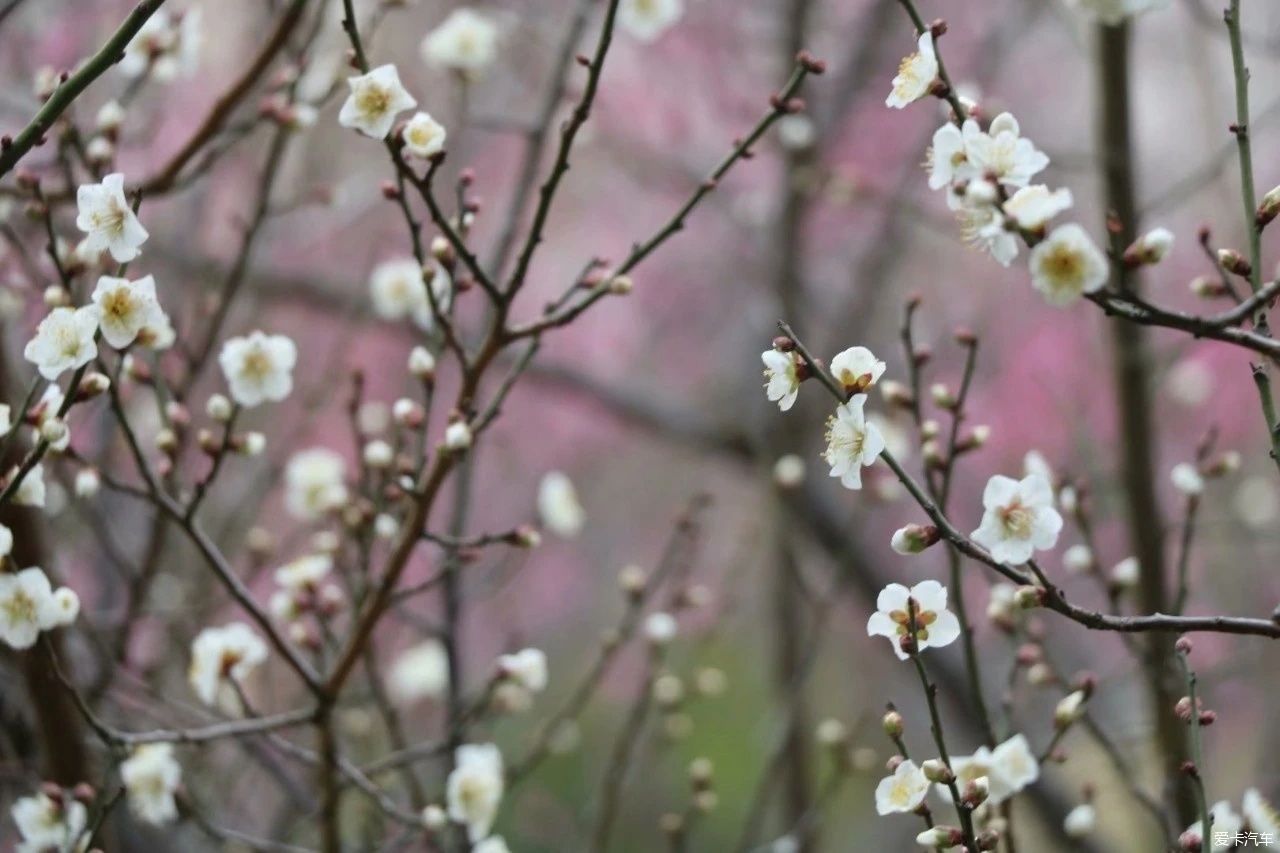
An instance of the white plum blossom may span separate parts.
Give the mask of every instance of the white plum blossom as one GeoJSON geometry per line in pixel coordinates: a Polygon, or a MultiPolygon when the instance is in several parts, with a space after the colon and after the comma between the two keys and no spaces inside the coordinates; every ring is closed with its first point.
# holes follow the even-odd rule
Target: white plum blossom
{"type": "Polygon", "coordinates": [[[910,813],[920,806],[926,798],[931,784],[921,770],[911,760],[903,760],[890,776],[883,778],[878,784],[875,791],[875,800],[877,813],[882,816],[894,813],[910,813]]]}
{"type": "MultiPolygon", "coordinates": [[[[46,488],[43,475],[43,464],[35,464],[27,473],[13,495],[12,500],[16,505],[25,506],[44,507],[46,503],[46,488]]],[[[10,476],[16,476],[16,467],[10,476]]]]}
{"type": "Polygon", "coordinates": [[[406,151],[415,156],[426,159],[442,151],[447,137],[446,129],[428,113],[419,111],[407,122],[401,134],[406,151]]]}
{"type": "Polygon", "coordinates": [[[1244,792],[1241,810],[1244,820],[1251,831],[1263,834],[1269,834],[1275,839],[1280,839],[1280,814],[1263,796],[1256,788],[1249,788],[1244,792]]]}
{"type": "Polygon", "coordinates": [[[498,30],[494,23],[485,16],[466,6],[456,9],[439,25],[428,34],[421,45],[422,56],[428,64],[473,76],[482,71],[495,60],[497,52],[498,30]]]}
{"type": "Polygon", "coordinates": [[[1127,18],[1168,5],[1169,0],[1070,0],[1070,4],[1078,8],[1086,14],[1107,25],[1118,25],[1127,18]]]}
{"type": "Polygon", "coordinates": [[[219,363],[227,381],[231,396],[240,406],[253,407],[266,402],[280,402],[289,395],[293,387],[292,372],[297,360],[297,348],[291,339],[282,335],[271,335],[255,330],[246,336],[227,339],[219,355],[219,363]]]}
{"type": "Polygon", "coordinates": [[[1055,508],[1052,488],[1042,476],[1033,473],[1019,481],[1002,475],[992,476],[983,493],[984,514],[981,525],[972,534],[973,540],[988,550],[995,561],[1007,565],[1018,565],[1030,559],[1034,551],[1053,548],[1063,524],[1062,518],[1055,508]]]}
{"type": "Polygon", "coordinates": [[[1069,189],[1063,188],[1051,191],[1043,183],[1021,187],[1003,205],[1004,214],[1022,229],[1035,230],[1042,228],[1055,216],[1070,208],[1074,202],[1069,189]]]}
{"type": "Polygon", "coordinates": [[[466,744],[458,747],[455,753],[455,765],[446,782],[446,797],[449,816],[452,820],[465,826],[469,840],[474,844],[487,837],[495,820],[504,790],[503,758],[497,746],[491,744],[466,744]]]}
{"type": "Polygon", "coordinates": [[[79,308],[55,307],[39,324],[35,335],[24,347],[24,358],[35,365],[43,378],[55,381],[63,372],[80,368],[92,361],[97,355],[96,336],[99,324],[99,313],[96,306],[83,306],[79,308]]]}
{"type": "Polygon", "coordinates": [[[391,130],[399,113],[417,106],[417,102],[402,85],[396,67],[392,64],[384,64],[367,73],[347,78],[350,92],[340,111],[338,119],[342,127],[352,128],[371,138],[384,140],[391,130]]]}
{"type": "Polygon", "coordinates": [[[1035,175],[1048,166],[1049,158],[1044,153],[1036,149],[1031,140],[1020,136],[1020,128],[1015,118],[1010,113],[1002,113],[992,120],[985,133],[981,131],[976,121],[971,119],[966,121],[962,129],[968,162],[976,175],[993,176],[997,182],[1006,186],[1025,187],[1035,175]]]}
{"type": "Polygon", "coordinates": [[[16,853],[46,853],[51,850],[57,853],[69,853],[78,849],[87,825],[87,807],[72,796],[63,796],[59,802],[42,792],[33,796],[17,799],[11,809],[11,815],[23,843],[17,846],[16,853]]]}
{"type": "Polygon", "coordinates": [[[1206,838],[1201,821],[1197,821],[1187,828],[1187,832],[1199,836],[1202,840],[1204,853],[1217,853],[1235,848],[1235,837],[1244,828],[1244,820],[1232,807],[1230,802],[1224,800],[1216,803],[1209,809],[1211,820],[1211,830],[1206,838]]]}
{"type": "Polygon", "coordinates": [[[846,393],[863,393],[874,384],[886,370],[886,364],[878,359],[867,347],[855,346],[842,351],[832,358],[829,367],[831,374],[843,386],[846,393]]]}
{"type": "Polygon", "coordinates": [[[162,7],[149,17],[126,47],[118,67],[123,75],[134,78],[149,74],[161,82],[169,82],[180,76],[190,76],[198,66],[202,31],[199,7],[192,7],[178,14],[171,14],[167,8],[162,7]]]}
{"type": "Polygon", "coordinates": [[[684,15],[683,0],[621,0],[617,10],[618,25],[639,41],[650,42],[656,39],[677,22],[684,15]]]}
{"type": "Polygon", "coordinates": [[[901,638],[910,634],[911,615],[908,611],[909,604],[914,615],[915,629],[915,644],[917,651],[948,645],[961,635],[958,618],[947,609],[947,590],[938,581],[926,580],[910,588],[893,582],[880,591],[877,600],[877,612],[872,614],[867,623],[868,636],[882,636],[889,639],[896,655],[903,661],[909,657],[902,647],[901,638]]]}
{"type": "Polygon", "coordinates": [[[1203,492],[1205,485],[1203,476],[1199,472],[1193,463],[1179,463],[1170,471],[1170,478],[1174,486],[1186,496],[1198,496],[1203,492]]]}
{"type": "Polygon", "coordinates": [[[33,647],[41,631],[51,630],[61,624],[62,614],[47,576],[39,567],[31,567],[13,574],[0,574],[0,639],[13,648],[21,650],[33,647]]]}
{"type": "Polygon", "coordinates": [[[169,325],[156,296],[154,277],[149,275],[133,281],[123,278],[101,276],[92,294],[92,300],[98,309],[98,323],[103,337],[109,345],[118,349],[125,349],[146,329],[161,329],[169,325]]]}
{"type": "Polygon", "coordinates": [[[1063,831],[1069,838],[1078,839],[1086,837],[1093,832],[1096,827],[1097,820],[1096,809],[1090,804],[1084,803],[1072,809],[1065,817],[1063,821],[1063,831]]]}
{"type": "Polygon", "coordinates": [[[527,648],[514,653],[501,655],[497,661],[499,671],[507,678],[517,683],[526,690],[535,693],[541,692],[546,688],[548,681],[547,656],[538,648],[527,648]]]}
{"type": "Polygon", "coordinates": [[[777,402],[781,411],[787,411],[793,406],[798,394],[800,383],[799,373],[800,365],[793,353],[770,349],[762,352],[762,361],[765,366],[764,375],[766,379],[766,397],[772,402],[777,402]]]}
{"type": "Polygon", "coordinates": [[[314,590],[333,568],[333,557],[328,554],[313,554],[298,558],[278,568],[274,574],[274,579],[280,586],[292,591],[314,590]]]}
{"type": "Polygon", "coordinates": [[[1017,256],[1020,247],[1017,235],[1008,228],[1005,216],[995,204],[996,194],[993,184],[984,179],[975,179],[968,183],[963,194],[951,188],[947,192],[947,202],[950,209],[954,211],[959,224],[962,239],[967,243],[988,253],[1003,266],[1008,267],[1017,256]]]}
{"type": "Polygon", "coordinates": [[[443,445],[448,451],[459,452],[471,447],[473,436],[469,426],[464,420],[457,420],[446,426],[443,445]]]}
{"type": "Polygon", "coordinates": [[[1082,227],[1074,223],[1069,223],[1057,227],[1041,242],[1031,250],[1029,262],[1034,287],[1041,292],[1051,305],[1066,306],[1076,301],[1084,294],[1096,292],[1105,284],[1109,269],[1107,259],[1082,227]]]}
{"type": "Polygon", "coordinates": [[[938,74],[939,68],[931,31],[926,31],[919,36],[916,52],[904,58],[899,65],[898,71],[892,82],[892,90],[885,102],[886,106],[900,109],[926,95],[929,91],[938,74]]]}
{"type": "MultiPolygon", "coordinates": [[[[1039,777],[1039,765],[1025,736],[1017,733],[993,749],[983,746],[968,756],[952,756],[951,768],[956,776],[956,785],[961,791],[968,782],[982,778],[987,778],[988,792],[987,802],[993,806],[998,805],[1036,781],[1039,777]]],[[[950,792],[946,786],[938,785],[939,792],[949,800],[950,792]]]]}
{"type": "Polygon", "coordinates": [[[181,780],[181,766],[173,756],[173,745],[169,743],[147,743],[135,748],[128,759],[121,763],[120,770],[121,778],[127,792],[130,809],[139,820],[155,825],[162,825],[174,821],[178,816],[174,794],[181,780]]]}
{"type": "Polygon", "coordinates": [[[585,514],[573,483],[565,473],[558,471],[551,471],[544,475],[540,483],[537,498],[538,512],[544,526],[561,537],[572,538],[579,534],[584,524],[585,514]]]}
{"type": "Polygon", "coordinates": [[[931,146],[927,155],[929,174],[928,186],[932,189],[942,189],[950,186],[958,181],[966,181],[978,176],[968,158],[964,133],[952,122],[946,122],[934,133],[931,146]]]}
{"type": "Polygon", "coordinates": [[[345,483],[345,463],[341,455],[329,449],[317,447],[297,452],[291,457],[285,468],[285,508],[298,520],[313,521],[346,502],[348,493],[345,483]]]}
{"type": "Polygon", "coordinates": [[[193,690],[203,703],[212,706],[223,698],[233,682],[240,685],[268,656],[268,649],[263,640],[246,624],[235,622],[222,626],[203,629],[192,643],[188,679],[193,690]]]}
{"type": "Polygon", "coordinates": [[[397,320],[410,317],[423,329],[429,331],[434,327],[435,317],[431,303],[433,297],[439,311],[446,312],[451,302],[452,284],[448,272],[438,265],[434,267],[429,296],[423,268],[412,257],[384,261],[373,270],[370,280],[371,297],[375,313],[384,319],[397,320]]]}
{"type": "Polygon", "coordinates": [[[442,643],[432,638],[401,653],[391,665],[388,678],[390,694],[400,703],[407,704],[423,699],[437,699],[445,695],[449,682],[449,664],[446,651],[442,643]]]}
{"type": "Polygon", "coordinates": [[[79,249],[95,256],[106,250],[117,263],[126,263],[133,260],[140,254],[139,248],[150,236],[130,206],[124,194],[124,176],[120,172],[105,175],[101,183],[81,185],[77,191],[77,212],[76,227],[87,234],[79,249]]]}
{"type": "Polygon", "coordinates": [[[842,485],[850,489],[861,489],[861,469],[874,463],[885,447],[884,437],[874,423],[868,422],[864,415],[865,394],[856,394],[845,404],[838,407],[835,414],[828,419],[826,436],[827,446],[824,457],[830,466],[830,476],[840,478],[842,485]]]}
{"type": "Polygon", "coordinates": [[[1136,557],[1130,556],[1121,560],[1114,565],[1110,573],[1110,580],[1113,585],[1119,588],[1130,588],[1136,586],[1139,581],[1141,565],[1136,557]]]}

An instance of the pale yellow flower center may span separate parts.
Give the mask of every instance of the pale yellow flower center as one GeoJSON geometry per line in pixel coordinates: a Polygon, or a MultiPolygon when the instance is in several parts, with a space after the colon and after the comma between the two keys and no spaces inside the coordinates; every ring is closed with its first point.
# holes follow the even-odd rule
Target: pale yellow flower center
{"type": "Polygon", "coordinates": [[[389,108],[391,100],[391,94],[389,90],[376,84],[367,84],[360,87],[356,94],[356,104],[361,113],[367,116],[379,116],[386,112],[389,108]]]}
{"type": "Polygon", "coordinates": [[[1034,516],[1033,511],[1025,507],[1019,502],[1015,502],[999,510],[998,515],[1003,528],[1010,537],[1024,539],[1030,537],[1034,516]]]}
{"type": "Polygon", "coordinates": [[[91,218],[94,229],[106,232],[111,235],[118,236],[124,232],[125,210],[121,208],[115,200],[111,200],[104,209],[97,210],[92,213],[91,218]]]}
{"type": "Polygon", "coordinates": [[[4,602],[2,606],[6,617],[11,624],[17,624],[33,622],[36,620],[36,602],[24,591],[19,589],[4,602]]]}
{"type": "Polygon", "coordinates": [[[253,381],[260,382],[270,375],[273,369],[272,361],[266,352],[259,347],[255,347],[246,354],[241,364],[241,373],[244,377],[253,381]]]}
{"type": "Polygon", "coordinates": [[[1080,253],[1072,247],[1064,245],[1055,245],[1042,258],[1039,265],[1041,274],[1055,289],[1072,287],[1078,284],[1084,273],[1084,260],[1080,253]]]}

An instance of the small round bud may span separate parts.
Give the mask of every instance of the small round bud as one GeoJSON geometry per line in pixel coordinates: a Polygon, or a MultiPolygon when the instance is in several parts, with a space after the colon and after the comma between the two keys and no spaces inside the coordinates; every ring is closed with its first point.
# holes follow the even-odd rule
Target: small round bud
{"type": "Polygon", "coordinates": [[[904,720],[900,713],[895,710],[890,710],[884,716],[882,720],[882,727],[886,735],[892,739],[900,738],[904,732],[904,720]]]}
{"type": "Polygon", "coordinates": [[[206,400],[205,411],[207,416],[212,420],[221,423],[226,423],[231,419],[233,412],[233,405],[227,397],[218,393],[214,393],[206,400]]]}

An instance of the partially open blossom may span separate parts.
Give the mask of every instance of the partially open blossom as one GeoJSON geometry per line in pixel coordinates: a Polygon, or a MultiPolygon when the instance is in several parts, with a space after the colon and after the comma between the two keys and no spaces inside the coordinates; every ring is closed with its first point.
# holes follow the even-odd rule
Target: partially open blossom
{"type": "Polygon", "coordinates": [[[59,626],[62,616],[48,578],[40,567],[31,567],[13,574],[0,574],[0,639],[13,648],[21,650],[32,647],[41,632],[59,626]]]}
{"type": "Polygon", "coordinates": [[[770,349],[763,352],[761,357],[765,367],[764,375],[766,379],[766,396],[770,401],[778,403],[780,410],[787,411],[793,406],[798,394],[800,383],[800,363],[792,352],[782,352],[776,349],[770,349]]]}
{"type": "Polygon", "coordinates": [[[396,67],[392,64],[385,64],[364,74],[347,78],[350,92],[340,111],[338,119],[341,126],[355,129],[370,138],[385,139],[394,124],[398,114],[417,105],[417,101],[408,92],[401,83],[396,67]]]}
{"type": "Polygon", "coordinates": [[[1052,489],[1042,476],[1031,474],[1020,481],[1000,475],[992,477],[985,488],[983,497],[984,513],[981,525],[971,534],[974,541],[986,548],[996,562],[1011,565],[1024,563],[1031,558],[1034,551],[1053,548],[1063,524],[1061,515],[1054,509],[1052,489]]]}
{"type": "Polygon", "coordinates": [[[51,850],[60,853],[79,850],[79,845],[87,826],[87,807],[71,796],[62,796],[56,800],[44,792],[32,796],[17,799],[12,806],[11,815],[19,835],[24,842],[16,848],[19,853],[46,853],[51,850]]]}
{"type": "Polygon", "coordinates": [[[108,344],[118,349],[129,347],[144,329],[159,329],[169,324],[156,296],[154,277],[149,275],[134,281],[108,276],[100,276],[92,296],[92,301],[97,306],[99,327],[108,344]]]}
{"type": "Polygon", "coordinates": [[[1069,189],[1062,188],[1050,191],[1043,183],[1021,187],[1003,205],[1004,214],[1011,219],[1022,229],[1035,230],[1042,228],[1055,216],[1071,207],[1073,203],[1072,195],[1069,189]]]}
{"type": "Polygon", "coordinates": [[[1134,265],[1159,263],[1171,249],[1174,242],[1174,234],[1166,228],[1160,227],[1145,233],[1132,243],[1124,252],[1124,259],[1127,264],[1134,265]]]}
{"type": "Polygon", "coordinates": [[[830,372],[843,387],[846,393],[863,393],[877,381],[886,369],[885,363],[877,359],[867,347],[855,346],[842,351],[832,358],[830,365],[830,372]]]}
{"type": "Polygon", "coordinates": [[[289,395],[293,388],[292,372],[297,360],[297,350],[293,341],[282,335],[268,335],[260,331],[255,331],[246,336],[227,339],[219,355],[219,363],[227,380],[231,396],[241,406],[252,407],[268,402],[280,402],[289,395]]]}
{"type": "Polygon", "coordinates": [[[842,485],[850,489],[861,489],[861,469],[874,463],[885,447],[884,438],[875,424],[867,422],[863,410],[866,400],[866,394],[856,394],[845,404],[838,407],[835,414],[828,418],[826,436],[827,446],[824,457],[830,466],[830,476],[840,478],[842,485]]]}
{"type": "Polygon", "coordinates": [[[443,150],[447,135],[445,128],[428,113],[419,111],[406,124],[401,134],[406,151],[415,156],[422,158],[429,158],[443,150]]]}
{"type": "Polygon", "coordinates": [[[924,802],[931,784],[922,771],[911,760],[903,760],[891,775],[882,779],[878,784],[875,791],[876,810],[879,815],[912,812],[924,802]]]}
{"type": "Polygon", "coordinates": [[[1096,809],[1090,804],[1084,803],[1072,809],[1065,817],[1063,821],[1063,831],[1069,838],[1078,839],[1086,837],[1093,832],[1096,826],[1096,809]]]}
{"type": "Polygon", "coordinates": [[[890,640],[896,655],[904,661],[909,657],[902,647],[901,639],[909,634],[912,618],[908,611],[909,601],[914,615],[915,630],[914,643],[917,651],[948,645],[960,635],[958,618],[947,609],[947,589],[936,581],[928,580],[909,588],[897,583],[888,584],[877,597],[877,611],[868,619],[867,630],[869,636],[883,636],[890,640]]]}
{"type": "Polygon", "coordinates": [[[1076,690],[1061,699],[1055,708],[1054,715],[1055,726],[1064,729],[1070,726],[1084,714],[1084,706],[1088,698],[1086,693],[1081,690],[1076,690]]]}
{"type": "Polygon", "coordinates": [[[301,451],[293,455],[287,464],[284,471],[286,509],[296,518],[306,521],[314,520],[346,502],[348,495],[345,479],[345,463],[342,457],[334,451],[319,447],[301,451]]]}
{"type": "Polygon", "coordinates": [[[431,65],[473,75],[481,71],[496,59],[498,35],[497,28],[489,18],[466,6],[456,9],[438,26],[427,35],[421,46],[422,57],[431,65]]]}
{"type": "Polygon", "coordinates": [[[497,660],[499,670],[504,676],[516,682],[529,691],[535,693],[543,691],[548,683],[547,659],[545,653],[535,648],[527,648],[515,653],[502,655],[497,660]]]}
{"type": "Polygon", "coordinates": [[[223,700],[232,680],[239,685],[268,657],[268,649],[263,640],[246,624],[235,622],[222,626],[203,629],[192,643],[188,680],[197,697],[206,705],[233,704],[223,700]]]}
{"type": "Polygon", "coordinates": [[[891,547],[897,554],[910,555],[921,553],[940,539],[940,533],[936,527],[912,524],[897,529],[891,539],[891,547]]]}
{"type": "Polygon", "coordinates": [[[683,14],[683,0],[621,0],[617,10],[617,21],[619,26],[640,41],[653,41],[678,21],[683,14]]]}
{"type": "Polygon", "coordinates": [[[928,94],[938,74],[939,68],[932,33],[927,30],[918,37],[917,51],[901,60],[897,74],[892,81],[892,90],[885,102],[886,106],[900,109],[928,94]]]}
{"type": "Polygon", "coordinates": [[[174,821],[178,816],[174,795],[181,781],[181,766],[173,756],[173,745],[169,743],[150,743],[136,747],[129,758],[120,765],[121,778],[127,792],[130,809],[136,817],[147,823],[161,825],[174,821]]]}
{"type": "Polygon", "coordinates": [[[96,338],[99,322],[99,312],[97,306],[84,306],[76,309],[65,307],[54,308],[39,324],[35,335],[24,347],[24,358],[35,365],[38,371],[45,379],[56,380],[64,371],[77,369],[87,364],[97,356],[96,338]]]}
{"type": "Polygon", "coordinates": [[[139,221],[124,195],[124,176],[120,172],[105,175],[101,183],[81,185],[77,191],[78,216],[75,225],[87,235],[82,244],[83,251],[96,255],[106,250],[117,263],[128,263],[139,255],[139,248],[147,239],[149,234],[139,221]]]}
{"type": "Polygon", "coordinates": [[[466,827],[469,840],[473,844],[488,836],[496,817],[504,790],[503,757],[495,744],[464,744],[455,751],[455,765],[446,782],[447,807],[450,818],[466,827]]]}
{"type": "Polygon", "coordinates": [[[1073,222],[1056,227],[1046,239],[1032,249],[1029,260],[1033,284],[1051,305],[1064,306],[1073,303],[1084,294],[1095,292],[1103,287],[1108,275],[1108,264],[1106,258],[1082,227],[1073,222]]]}
{"type": "Polygon", "coordinates": [[[539,485],[537,504],[539,515],[544,526],[561,537],[570,538],[577,536],[583,527],[585,515],[572,482],[564,472],[552,471],[545,474],[539,485]]]}

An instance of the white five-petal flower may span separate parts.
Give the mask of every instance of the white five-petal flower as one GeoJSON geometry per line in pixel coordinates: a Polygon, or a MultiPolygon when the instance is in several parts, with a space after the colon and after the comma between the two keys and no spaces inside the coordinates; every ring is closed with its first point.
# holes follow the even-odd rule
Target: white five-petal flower
{"type": "Polygon", "coordinates": [[[17,799],[11,810],[11,815],[23,842],[15,849],[20,853],[46,853],[51,850],[61,853],[76,850],[87,825],[87,807],[73,797],[65,796],[58,802],[42,792],[33,796],[17,799]]]}
{"type": "Polygon", "coordinates": [[[900,63],[897,75],[893,79],[891,92],[886,100],[886,106],[900,109],[926,95],[938,74],[939,69],[932,34],[927,31],[919,36],[917,52],[905,57],[900,63]]]}
{"type": "Polygon", "coordinates": [[[493,62],[497,52],[498,31],[494,23],[485,16],[468,7],[457,8],[438,26],[427,35],[420,47],[424,60],[429,64],[474,76],[493,62]]]}
{"type": "Polygon", "coordinates": [[[65,371],[80,368],[97,356],[95,339],[99,325],[99,312],[96,306],[90,305],[74,309],[67,307],[54,308],[39,324],[35,335],[24,347],[24,358],[35,365],[41,376],[49,380],[55,380],[65,371]]]}
{"type": "Polygon", "coordinates": [[[241,686],[250,673],[268,658],[267,644],[248,626],[237,621],[223,626],[206,628],[199,633],[192,644],[188,680],[195,694],[208,706],[219,702],[233,681],[241,686]]]}
{"type": "Polygon", "coordinates": [[[830,476],[840,478],[842,485],[850,489],[861,489],[861,469],[874,463],[885,448],[884,438],[877,426],[867,420],[864,414],[866,394],[856,394],[845,404],[838,407],[835,414],[828,419],[826,437],[827,447],[823,455],[830,467],[830,476]]]}
{"type": "Polygon", "coordinates": [[[279,402],[286,398],[292,390],[292,371],[297,361],[297,350],[293,340],[281,335],[268,335],[260,331],[254,331],[247,336],[232,338],[225,342],[219,356],[219,362],[227,381],[232,398],[242,406],[253,407],[265,402],[279,402]]]}
{"type": "Polygon", "coordinates": [[[398,114],[417,105],[416,101],[401,84],[396,67],[392,64],[385,64],[364,74],[347,78],[350,92],[339,113],[339,122],[342,126],[355,129],[367,136],[376,139],[385,139],[394,124],[398,114]]]}
{"type": "Polygon", "coordinates": [[[618,25],[639,41],[650,42],[656,39],[677,22],[683,15],[683,0],[621,0],[617,10],[618,25]]]}
{"type": "Polygon", "coordinates": [[[765,386],[767,398],[771,401],[778,402],[780,410],[787,411],[793,406],[798,394],[800,383],[799,374],[800,364],[792,353],[769,349],[762,353],[762,360],[765,366],[764,375],[767,381],[765,386]]]}
{"type": "Polygon", "coordinates": [[[0,639],[15,649],[27,649],[34,645],[41,631],[52,629],[61,623],[61,611],[56,601],[49,581],[43,570],[37,567],[32,567],[13,574],[0,575],[0,639]]]}
{"type": "Polygon", "coordinates": [[[1044,153],[1036,149],[1031,140],[1020,136],[1020,128],[1015,118],[1010,113],[1002,113],[992,120],[985,133],[980,130],[977,123],[971,119],[966,121],[963,128],[967,158],[976,175],[990,176],[1003,185],[1021,187],[1027,186],[1031,178],[1048,166],[1049,158],[1044,153]]]}
{"type": "Polygon", "coordinates": [[[1102,288],[1106,281],[1109,269],[1106,257],[1097,247],[1084,229],[1076,223],[1069,223],[1057,227],[1041,242],[1031,250],[1029,262],[1034,287],[1041,292],[1050,304],[1061,306],[1069,305],[1084,294],[1094,292],[1102,288]]]}
{"type": "Polygon", "coordinates": [[[882,816],[894,813],[911,813],[924,802],[930,788],[930,783],[921,770],[911,760],[903,760],[891,775],[884,778],[878,783],[875,792],[876,811],[882,816]]]}
{"type": "Polygon", "coordinates": [[[896,583],[888,584],[877,597],[877,612],[872,614],[867,623],[868,636],[883,636],[890,640],[896,655],[903,660],[909,659],[902,647],[901,639],[909,634],[913,615],[915,628],[915,643],[918,651],[948,645],[960,635],[960,628],[958,618],[947,609],[947,589],[935,580],[926,580],[910,588],[896,583]]]}
{"type": "Polygon", "coordinates": [[[1006,216],[1014,221],[1020,228],[1031,230],[1042,228],[1056,215],[1070,208],[1074,202],[1069,189],[1063,188],[1051,191],[1043,183],[1021,187],[1003,204],[1003,210],[1006,216]]]}
{"type": "Polygon", "coordinates": [[[466,826],[469,840],[474,844],[488,836],[495,820],[504,790],[503,759],[497,745],[491,744],[464,744],[455,751],[455,767],[448,777],[446,785],[447,808],[451,819],[466,826]]]}
{"type": "Polygon", "coordinates": [[[326,448],[318,447],[296,452],[286,465],[284,474],[285,486],[285,507],[295,518],[305,521],[313,521],[346,502],[349,493],[345,484],[345,462],[342,456],[326,448]]]}
{"type": "Polygon", "coordinates": [[[423,159],[433,156],[443,150],[447,136],[446,129],[428,113],[419,111],[406,123],[401,135],[407,152],[423,159]]]}
{"type": "Polygon", "coordinates": [[[174,821],[178,816],[174,795],[181,781],[181,766],[173,756],[173,745],[169,743],[151,743],[138,746],[120,766],[120,774],[127,792],[130,809],[136,817],[147,823],[161,825],[174,821]]]}
{"type": "MultiPolygon", "coordinates": [[[[1000,744],[993,750],[985,746],[981,747],[970,756],[952,756],[951,768],[955,774],[957,787],[962,789],[967,782],[985,777],[988,781],[988,795],[987,802],[993,806],[998,805],[1036,781],[1039,777],[1039,765],[1025,736],[1019,733],[1000,744]]],[[[938,789],[943,797],[950,798],[949,788],[939,784],[938,789]]]]}
{"type": "Polygon", "coordinates": [[[984,514],[980,527],[971,534],[974,541],[986,548],[996,562],[1008,565],[1018,565],[1030,559],[1034,551],[1053,548],[1063,524],[1062,518],[1055,508],[1052,488],[1042,476],[1033,473],[1019,481],[1002,475],[992,476],[983,493],[984,514]]]}
{"type": "Polygon", "coordinates": [[[132,344],[139,334],[148,329],[161,329],[170,325],[156,297],[154,277],[149,275],[134,281],[118,277],[100,276],[91,299],[98,309],[98,323],[103,336],[112,347],[123,349],[132,344]]]}
{"type": "Polygon", "coordinates": [[[100,184],[90,184],[79,186],[77,193],[78,216],[75,225],[87,235],[80,250],[95,255],[107,250],[117,263],[127,263],[139,256],[139,248],[149,236],[126,199],[124,192],[124,176],[120,173],[113,173],[104,177],[100,184]]]}

